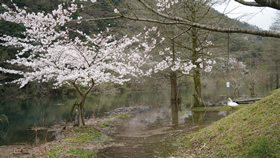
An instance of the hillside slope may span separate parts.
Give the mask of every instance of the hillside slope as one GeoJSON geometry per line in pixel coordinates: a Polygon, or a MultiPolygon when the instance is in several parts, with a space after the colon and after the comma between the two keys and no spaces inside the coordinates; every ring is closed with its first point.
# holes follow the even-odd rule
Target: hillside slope
{"type": "Polygon", "coordinates": [[[180,135],[177,143],[181,146],[175,156],[186,157],[191,155],[197,157],[261,157],[259,158],[270,157],[280,157],[280,89],[274,91],[271,95],[253,104],[244,107],[225,118],[224,118],[205,128],[191,135],[180,135]]]}

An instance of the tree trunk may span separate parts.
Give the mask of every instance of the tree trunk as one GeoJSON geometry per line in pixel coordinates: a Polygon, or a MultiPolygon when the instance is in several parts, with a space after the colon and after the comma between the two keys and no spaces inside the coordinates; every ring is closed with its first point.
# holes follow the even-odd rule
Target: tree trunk
{"type": "Polygon", "coordinates": [[[194,83],[194,103],[193,107],[200,107],[204,106],[203,102],[202,101],[202,97],[201,82],[200,73],[199,68],[195,68],[194,71],[193,77],[194,83]]]}
{"type": "MultiPolygon", "coordinates": [[[[204,106],[203,102],[202,101],[202,93],[201,86],[200,69],[200,63],[196,61],[198,60],[200,56],[199,54],[199,50],[197,50],[199,46],[198,39],[198,32],[197,28],[193,28],[191,29],[192,47],[192,63],[196,65],[196,69],[195,67],[193,71],[194,89],[194,95],[193,93],[194,98],[194,102],[193,107],[200,107],[204,106]]],[[[192,21],[195,21],[196,16],[194,10],[192,13],[192,21]]]]}
{"type": "Polygon", "coordinates": [[[85,123],[83,113],[83,109],[86,97],[90,92],[93,88],[95,84],[93,80],[91,80],[92,84],[85,92],[82,92],[81,90],[75,82],[72,82],[72,83],[75,88],[79,93],[81,97],[81,101],[80,101],[78,110],[79,116],[79,126],[82,127],[86,124],[85,123]]]}
{"type": "Polygon", "coordinates": [[[178,102],[171,102],[171,106],[172,118],[172,122],[173,128],[177,129],[178,127],[179,121],[179,117],[178,113],[179,111],[178,102]]]}
{"type": "Polygon", "coordinates": [[[250,87],[250,89],[251,97],[255,97],[256,96],[255,91],[255,84],[253,80],[250,87]]]}
{"type": "Polygon", "coordinates": [[[177,78],[176,72],[171,72],[170,75],[171,92],[171,102],[178,102],[179,100],[178,93],[177,78]]]}
{"type": "Polygon", "coordinates": [[[234,87],[234,97],[237,98],[240,96],[239,93],[239,87],[234,87]]]}
{"type": "Polygon", "coordinates": [[[86,95],[84,95],[83,97],[82,95],[81,101],[79,105],[79,110],[78,108],[79,112],[79,127],[83,127],[85,125],[83,113],[83,109],[86,97],[86,95]]]}

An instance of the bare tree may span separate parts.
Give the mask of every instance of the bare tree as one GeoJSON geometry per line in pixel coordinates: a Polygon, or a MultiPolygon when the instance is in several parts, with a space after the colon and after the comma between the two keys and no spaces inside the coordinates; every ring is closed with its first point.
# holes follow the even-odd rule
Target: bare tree
{"type": "MultiPolygon", "coordinates": [[[[100,20],[119,19],[123,18],[130,20],[146,22],[153,23],[168,25],[177,25],[179,24],[206,30],[215,32],[230,33],[241,33],[246,34],[257,35],[265,37],[271,37],[280,38],[280,34],[279,32],[259,30],[260,29],[247,29],[236,27],[238,28],[231,28],[221,27],[201,22],[193,22],[185,18],[178,16],[173,16],[163,12],[157,11],[159,10],[155,9],[155,5],[150,4],[154,1],[148,3],[147,1],[143,0],[131,1],[119,8],[110,0],[109,1],[113,8],[118,8],[117,15],[99,18],[95,18],[85,19],[84,21],[100,20]],[[141,15],[137,14],[138,11],[145,12],[147,13],[141,15]]],[[[235,0],[240,3],[247,6],[258,7],[266,7],[273,8],[279,10],[280,7],[279,0],[256,0],[255,2],[240,0],[235,0]]]]}

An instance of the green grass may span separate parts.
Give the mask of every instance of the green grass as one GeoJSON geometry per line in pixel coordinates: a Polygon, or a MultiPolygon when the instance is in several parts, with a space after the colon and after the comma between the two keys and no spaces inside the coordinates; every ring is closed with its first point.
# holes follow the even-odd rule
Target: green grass
{"type": "Polygon", "coordinates": [[[89,143],[94,144],[99,143],[103,143],[109,140],[109,138],[105,135],[100,132],[95,130],[93,127],[89,126],[86,126],[82,128],[78,127],[74,127],[71,132],[74,133],[74,136],[65,139],[62,141],[73,143],[84,144],[89,143]]]}
{"type": "Polygon", "coordinates": [[[280,157],[280,90],[275,90],[273,94],[253,104],[243,106],[232,114],[193,134],[186,134],[179,136],[177,144],[181,144],[176,155],[181,157],[187,153],[194,154],[198,157],[280,157]]]}
{"type": "Polygon", "coordinates": [[[84,149],[76,148],[75,149],[71,149],[67,152],[70,154],[72,155],[70,156],[77,156],[81,158],[91,158],[95,156],[96,154],[96,152],[94,151],[84,149]]]}
{"type": "Polygon", "coordinates": [[[54,157],[60,157],[58,156],[64,152],[64,149],[61,147],[55,147],[51,149],[50,149],[48,153],[48,156],[46,156],[51,158],[54,157]]]}
{"type": "Polygon", "coordinates": [[[91,150],[79,148],[67,148],[60,146],[56,146],[49,150],[48,155],[46,157],[50,158],[63,157],[74,157],[87,158],[91,157],[91,158],[95,157],[95,156],[97,152],[97,150],[91,150]]]}
{"type": "Polygon", "coordinates": [[[97,153],[98,149],[97,147],[102,144],[104,144],[110,140],[107,136],[98,131],[92,126],[86,126],[82,127],[74,127],[66,131],[65,136],[66,134],[66,138],[56,145],[51,146],[47,151],[46,156],[47,157],[51,158],[60,157],[78,157],[82,158],[95,157],[96,153],[97,153]]]}
{"type": "MultiPolygon", "coordinates": [[[[88,126],[80,127],[74,127],[70,129],[68,129],[65,133],[66,138],[60,141],[62,142],[57,145],[55,145],[48,149],[47,152],[46,157],[82,157],[80,158],[94,157],[96,154],[100,145],[103,144],[107,143],[110,139],[109,137],[99,131],[93,126],[87,125],[88,126]],[[88,149],[89,145],[91,148],[91,150],[88,149]]],[[[121,114],[116,114],[108,118],[105,118],[97,121],[97,126],[102,128],[106,128],[107,127],[112,126],[123,119],[125,119],[131,117],[131,115],[126,113],[119,113],[121,114]]]]}

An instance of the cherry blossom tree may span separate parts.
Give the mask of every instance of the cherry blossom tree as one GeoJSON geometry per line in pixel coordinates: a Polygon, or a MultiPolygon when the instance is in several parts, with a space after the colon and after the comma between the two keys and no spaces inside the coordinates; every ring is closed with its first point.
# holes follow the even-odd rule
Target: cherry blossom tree
{"type": "MultiPolygon", "coordinates": [[[[72,4],[67,8],[61,4],[58,8],[50,13],[38,12],[40,13],[29,13],[25,10],[21,9],[14,5],[15,9],[11,9],[3,5],[8,11],[0,15],[1,20],[3,20],[25,25],[26,31],[22,33],[23,37],[13,37],[8,35],[4,35],[0,38],[2,46],[11,46],[21,48],[16,54],[16,58],[5,62],[11,64],[26,67],[28,71],[8,69],[0,67],[0,71],[4,73],[16,74],[22,77],[11,82],[20,84],[21,88],[31,81],[45,82],[54,81],[54,88],[61,86],[65,84],[73,85],[82,98],[78,106],[79,116],[79,126],[85,125],[82,111],[86,97],[95,86],[107,82],[122,84],[130,79],[130,77],[134,77],[151,74],[153,70],[143,68],[149,59],[148,53],[154,48],[157,42],[155,38],[149,38],[150,32],[156,32],[157,28],[147,29],[142,36],[141,33],[130,38],[126,36],[118,39],[113,35],[110,35],[109,29],[105,32],[94,35],[87,35],[81,31],[73,29],[67,27],[66,24],[70,22],[78,22],[71,18],[72,13],[76,12],[78,8],[76,4],[72,4]],[[75,34],[75,38],[71,39],[69,34],[75,34]]],[[[82,18],[78,16],[78,21],[82,18]]]]}

